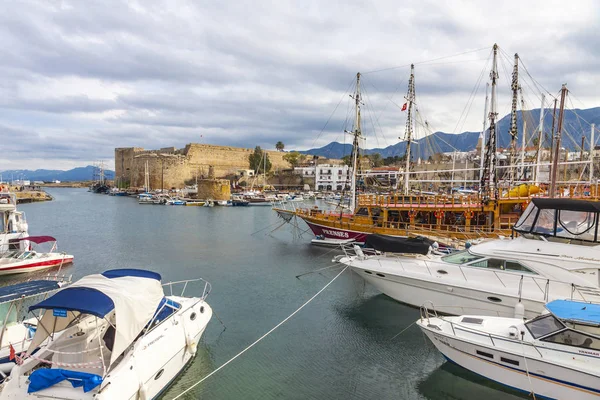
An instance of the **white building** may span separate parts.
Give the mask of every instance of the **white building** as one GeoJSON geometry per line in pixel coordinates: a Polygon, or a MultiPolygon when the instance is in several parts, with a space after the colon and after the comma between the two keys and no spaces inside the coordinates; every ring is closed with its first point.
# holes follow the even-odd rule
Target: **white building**
{"type": "Polygon", "coordinates": [[[351,168],[346,165],[341,166],[335,165],[325,164],[321,165],[306,167],[298,167],[294,168],[294,173],[309,178],[315,178],[315,190],[324,191],[341,191],[350,187],[351,173],[351,168]]]}

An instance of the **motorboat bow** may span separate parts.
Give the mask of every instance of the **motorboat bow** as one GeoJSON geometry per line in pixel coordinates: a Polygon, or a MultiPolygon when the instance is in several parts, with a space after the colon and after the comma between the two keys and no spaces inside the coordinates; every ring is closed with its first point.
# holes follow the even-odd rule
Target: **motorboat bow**
{"type": "Polygon", "coordinates": [[[443,255],[430,252],[426,254],[399,254],[395,252],[371,251],[354,246],[354,255],[350,249],[340,261],[349,266],[359,275],[385,294],[401,302],[417,307],[427,302],[435,304],[438,311],[455,315],[482,313],[498,316],[513,316],[516,304],[523,304],[526,317],[534,317],[543,311],[546,302],[556,299],[572,299],[586,301],[600,302],[599,278],[600,272],[600,242],[598,238],[598,221],[600,217],[600,203],[580,200],[534,198],[513,229],[520,237],[485,241],[460,252],[443,255]]]}
{"type": "Polygon", "coordinates": [[[472,315],[453,317],[440,317],[425,308],[421,308],[421,319],[416,322],[419,327],[441,353],[449,360],[477,374],[523,392],[548,399],[573,399],[584,400],[600,398],[600,305],[568,300],[555,300],[546,305],[545,313],[526,322],[518,318],[506,318],[472,315]]]}

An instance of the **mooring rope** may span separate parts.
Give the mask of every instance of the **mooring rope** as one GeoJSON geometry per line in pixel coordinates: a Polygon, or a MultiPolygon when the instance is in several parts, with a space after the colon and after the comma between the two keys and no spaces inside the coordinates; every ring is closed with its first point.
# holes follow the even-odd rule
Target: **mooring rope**
{"type": "Polygon", "coordinates": [[[176,400],[180,398],[191,390],[216,373],[250,349],[269,335],[274,331],[281,326],[290,319],[312,301],[336,280],[349,267],[346,267],[341,271],[330,281],[321,289],[307,301],[287,317],[266,333],[244,349],[226,362],[213,371],[191,386],[172,399],[176,400]]]}

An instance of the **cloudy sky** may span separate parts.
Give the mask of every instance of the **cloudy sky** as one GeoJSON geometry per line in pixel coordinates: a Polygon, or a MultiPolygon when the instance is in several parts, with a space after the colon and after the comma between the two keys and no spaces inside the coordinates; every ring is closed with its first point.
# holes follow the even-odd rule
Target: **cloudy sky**
{"type": "Polygon", "coordinates": [[[562,83],[568,83],[573,107],[584,108],[599,106],[600,37],[596,32],[600,22],[598,1],[443,2],[426,0],[410,3],[394,1],[176,1],[62,1],[5,1],[0,21],[0,169],[35,168],[66,169],[100,160],[112,162],[115,147],[139,146],[149,149],[170,146],[182,147],[189,142],[272,148],[281,139],[289,150],[318,147],[335,140],[343,142],[349,110],[348,93],[357,72],[363,72],[364,105],[363,120],[368,147],[383,147],[396,143],[404,133],[405,117],[398,107],[404,102],[410,62],[416,63],[416,89],[420,114],[433,130],[456,132],[481,129],[491,46],[496,42],[501,46],[499,110],[501,116],[509,110],[508,88],[512,56],[517,51],[533,78],[522,86],[528,107],[540,107],[538,86],[556,95],[562,83]]]}

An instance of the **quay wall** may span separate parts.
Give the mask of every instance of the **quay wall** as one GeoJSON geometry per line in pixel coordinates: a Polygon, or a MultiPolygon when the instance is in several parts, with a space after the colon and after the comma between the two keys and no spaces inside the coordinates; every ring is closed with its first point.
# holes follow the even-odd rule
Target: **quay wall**
{"type": "MultiPolygon", "coordinates": [[[[115,148],[115,178],[133,187],[144,187],[146,163],[147,163],[150,183],[150,188],[155,189],[183,188],[188,183],[209,177],[209,168],[214,173],[214,178],[224,178],[228,175],[235,174],[240,170],[249,170],[248,156],[253,153],[254,149],[191,143],[182,149],[166,148],[155,150],[147,150],[138,147],[122,148],[115,148]]],[[[289,163],[283,160],[284,152],[266,150],[272,165],[272,171],[289,168],[289,163]]]]}

